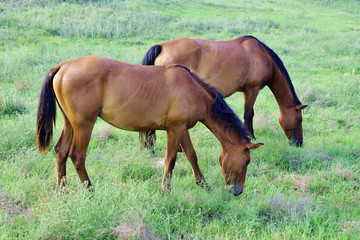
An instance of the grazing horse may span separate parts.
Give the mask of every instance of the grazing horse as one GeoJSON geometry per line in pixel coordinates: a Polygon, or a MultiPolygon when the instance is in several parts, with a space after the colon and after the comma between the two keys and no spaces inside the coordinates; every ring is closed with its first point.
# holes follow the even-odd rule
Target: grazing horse
{"type": "Polygon", "coordinates": [[[40,152],[44,153],[49,147],[52,137],[56,116],[56,100],[63,115],[63,128],[55,148],[57,165],[57,181],[59,188],[65,184],[67,158],[70,156],[81,181],[89,187],[91,183],[85,168],[86,153],[94,125],[98,117],[118,128],[130,131],[167,130],[167,145],[165,157],[165,167],[162,188],[165,192],[170,190],[170,182],[176,159],[178,146],[182,146],[187,159],[190,163],[197,183],[202,186],[207,186],[197,162],[197,157],[190,139],[188,129],[192,128],[198,121],[202,122],[217,138],[221,143],[223,149],[219,160],[227,187],[231,189],[234,195],[238,195],[242,193],[244,186],[247,167],[250,161],[250,149],[255,149],[262,145],[251,143],[246,128],[229,106],[225,102],[222,95],[214,88],[204,82],[185,67],[176,65],[170,66],[145,66],[129,64],[110,59],[94,56],[86,56],[61,63],[48,70],[41,89],[37,117],[36,134],[37,142],[40,152]]]}
{"type": "MultiPolygon", "coordinates": [[[[180,64],[185,66],[195,72],[209,84],[217,88],[226,97],[227,97],[238,91],[243,92],[245,101],[244,122],[250,132],[251,137],[254,138],[253,123],[254,112],[253,107],[259,91],[267,85],[273,93],[276,99],[280,109],[280,113],[279,122],[285,133],[291,145],[302,146],[303,141],[302,124],[302,116],[301,111],[308,105],[302,105],[296,94],[288,73],[281,60],[275,52],[253,36],[245,36],[228,41],[212,41],[197,39],[181,38],[155,45],[149,49],[142,61],[142,65],[163,65],[180,64]]],[[[155,140],[155,131],[145,133],[145,146],[152,147],[155,140]]],[[[141,132],[139,137],[143,139],[141,132]]]]}

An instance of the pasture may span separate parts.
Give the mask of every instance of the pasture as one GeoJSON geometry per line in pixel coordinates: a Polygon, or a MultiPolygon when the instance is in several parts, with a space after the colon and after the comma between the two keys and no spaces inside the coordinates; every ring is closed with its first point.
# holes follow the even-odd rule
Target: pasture
{"type": "MultiPolygon", "coordinates": [[[[360,33],[360,2],[356,0],[255,0],[222,1],[218,0],[133,1],[39,0],[0,0],[0,239],[360,239],[360,233],[360,33]],[[161,190],[166,142],[166,133],[158,130],[155,154],[139,147],[138,133],[119,130],[98,119],[93,132],[87,154],[86,167],[96,191],[88,192],[80,182],[71,160],[67,162],[67,187],[58,193],[56,183],[56,164],[54,147],[61,131],[62,119],[59,109],[53,143],[46,154],[40,156],[35,143],[36,113],[39,93],[45,74],[49,68],[63,61],[87,55],[97,55],[139,65],[143,56],[152,45],[182,37],[222,40],[232,39],[244,35],[253,35],[275,51],[283,61],[300,100],[310,106],[303,110],[304,147],[290,147],[278,122],[279,108],[273,95],[267,87],[261,90],[255,104],[254,131],[257,138],[254,143],[261,142],[265,145],[252,152],[244,192],[237,198],[224,189],[224,181],[218,159],[221,153],[221,145],[212,133],[200,123],[189,131],[204,176],[211,189],[210,193],[196,185],[190,166],[183,154],[179,153],[172,180],[172,191],[165,196],[161,190]]],[[[242,93],[237,93],[225,99],[241,119],[244,111],[242,93]]]]}

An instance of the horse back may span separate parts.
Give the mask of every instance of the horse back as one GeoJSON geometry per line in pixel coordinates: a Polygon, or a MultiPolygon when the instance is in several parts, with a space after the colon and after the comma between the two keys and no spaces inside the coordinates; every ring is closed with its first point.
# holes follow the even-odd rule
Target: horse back
{"type": "Polygon", "coordinates": [[[155,61],[156,65],[181,64],[195,71],[203,80],[219,89],[224,96],[228,96],[237,91],[243,91],[249,87],[259,86],[263,87],[271,78],[273,69],[273,62],[271,58],[256,38],[246,36],[226,41],[213,41],[198,39],[192,39],[182,38],[159,44],[163,47],[161,52],[155,61]]]}
{"type": "Polygon", "coordinates": [[[80,125],[84,122],[92,120],[99,116],[109,123],[119,128],[127,130],[138,131],[157,129],[165,129],[169,121],[174,124],[185,122],[189,125],[195,124],[199,117],[199,96],[203,95],[200,89],[192,79],[187,71],[173,67],[133,65],[109,59],[93,56],[89,56],[64,62],[54,79],[54,90],[60,106],[70,122],[80,125]]]}
{"type": "Polygon", "coordinates": [[[204,104],[204,94],[200,87],[196,84],[187,71],[173,67],[126,65],[125,68],[112,77],[107,84],[107,89],[105,94],[106,98],[100,114],[103,119],[116,126],[125,130],[140,131],[155,130],[153,129],[165,130],[171,125],[183,125],[192,126],[202,118],[205,111],[204,104]]]}

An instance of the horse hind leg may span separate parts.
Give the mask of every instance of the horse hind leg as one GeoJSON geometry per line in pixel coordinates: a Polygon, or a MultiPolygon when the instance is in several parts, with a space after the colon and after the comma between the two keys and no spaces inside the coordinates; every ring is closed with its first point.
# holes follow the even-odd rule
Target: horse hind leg
{"type": "Polygon", "coordinates": [[[154,149],[156,140],[156,134],[155,130],[151,130],[153,131],[140,132],[139,135],[140,143],[143,147],[148,149],[149,150],[154,154],[155,153],[154,149]]]}
{"type": "Polygon", "coordinates": [[[57,143],[54,148],[56,154],[57,170],[57,183],[59,190],[66,185],[66,166],[67,158],[68,158],[73,139],[73,129],[68,119],[64,116],[64,121],[63,128],[61,132],[60,137],[57,143]]]}
{"type": "Polygon", "coordinates": [[[70,152],[70,157],[76,170],[80,180],[85,186],[89,188],[92,185],[85,167],[86,153],[90,140],[93,127],[95,123],[96,119],[92,122],[87,124],[80,124],[76,125],[82,127],[74,127],[74,134],[73,141],[70,152]]]}

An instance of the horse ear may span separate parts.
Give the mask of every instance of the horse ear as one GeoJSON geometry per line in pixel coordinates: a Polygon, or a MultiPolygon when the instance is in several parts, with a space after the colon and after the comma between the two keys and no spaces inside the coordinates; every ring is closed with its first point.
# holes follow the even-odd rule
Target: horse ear
{"type": "Polygon", "coordinates": [[[307,107],[309,105],[297,105],[295,108],[296,111],[298,111],[303,109],[307,107]]]}
{"type": "Polygon", "coordinates": [[[247,146],[247,147],[249,150],[256,149],[265,144],[261,143],[249,143],[247,146]]]}

